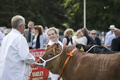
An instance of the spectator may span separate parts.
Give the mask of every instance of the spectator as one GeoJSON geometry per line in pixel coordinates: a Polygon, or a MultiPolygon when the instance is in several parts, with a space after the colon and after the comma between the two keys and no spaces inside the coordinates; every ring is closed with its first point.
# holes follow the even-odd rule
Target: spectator
{"type": "Polygon", "coordinates": [[[33,28],[35,29],[34,32],[35,35],[34,36],[32,48],[35,49],[40,49],[44,48],[43,45],[44,47],[43,39],[44,41],[43,32],[43,28],[40,24],[39,26],[37,25],[33,28]]]}
{"type": "Polygon", "coordinates": [[[11,21],[12,29],[10,33],[4,37],[3,41],[2,42],[0,56],[0,80],[28,80],[28,75],[30,72],[30,64],[34,64],[35,63],[35,59],[32,54],[29,53],[29,48],[27,42],[25,38],[22,34],[24,33],[25,25],[25,20],[22,16],[18,15],[17,15],[13,17],[11,21]]]}
{"type": "Polygon", "coordinates": [[[5,34],[3,30],[1,30],[2,34],[3,34],[3,39],[5,36],[5,34]]]}
{"type": "Polygon", "coordinates": [[[45,29],[45,33],[47,36],[48,27],[46,25],[45,29]]]}
{"type": "Polygon", "coordinates": [[[82,30],[82,36],[85,36],[87,39],[87,46],[90,42],[94,43],[94,42],[91,36],[89,36],[87,28],[82,28],[81,32],[82,30]]]}
{"type": "Polygon", "coordinates": [[[2,32],[0,30],[0,46],[4,37],[2,32]]]}
{"type": "Polygon", "coordinates": [[[34,22],[33,21],[29,21],[28,24],[28,29],[25,29],[24,34],[25,37],[28,43],[29,47],[29,49],[32,49],[32,43],[34,35],[33,36],[34,30],[34,22]]]}
{"type": "Polygon", "coordinates": [[[73,42],[72,38],[73,36],[73,29],[66,29],[64,33],[64,37],[62,42],[64,46],[74,45],[73,42]]]}
{"type": "Polygon", "coordinates": [[[116,37],[115,34],[113,34],[109,36],[107,41],[106,42],[106,46],[109,50],[110,49],[112,40],[116,37]]]}
{"type": "Polygon", "coordinates": [[[115,29],[116,29],[114,25],[110,25],[109,29],[110,29],[109,33],[108,31],[105,37],[105,42],[104,46],[107,47],[108,44],[106,43],[110,43],[106,41],[109,41],[108,38],[110,36],[114,34],[115,33],[113,33],[115,29]]]}
{"type": "Polygon", "coordinates": [[[90,33],[90,35],[93,39],[94,43],[95,43],[100,46],[101,46],[101,41],[99,37],[97,37],[97,35],[96,30],[92,30],[90,33]]]}
{"type": "Polygon", "coordinates": [[[62,39],[59,35],[59,41],[63,42],[62,41],[62,39]]]}
{"type": "Polygon", "coordinates": [[[76,44],[80,44],[87,45],[87,38],[86,37],[81,35],[82,33],[80,28],[78,31],[77,29],[76,36],[71,37],[73,38],[73,43],[76,44]]]}
{"type": "MultiPolygon", "coordinates": [[[[59,41],[58,37],[59,39],[59,33],[57,29],[53,27],[51,28],[49,28],[47,32],[47,33],[49,40],[48,45],[51,45],[55,43],[59,43],[62,47],[64,45],[60,42],[62,41],[59,41]]],[[[51,77],[51,80],[57,80],[59,75],[50,73],[51,77]]],[[[62,80],[62,79],[63,78],[59,79],[62,80]]]]}
{"type": "Polygon", "coordinates": [[[114,32],[115,36],[117,37],[113,39],[111,45],[111,50],[114,51],[120,51],[120,30],[118,29],[117,28],[114,32]]]}
{"type": "MultiPolygon", "coordinates": [[[[62,42],[62,38],[60,36],[60,34],[58,40],[62,42]]],[[[57,28],[58,32],[59,34],[59,30],[57,28]]]]}

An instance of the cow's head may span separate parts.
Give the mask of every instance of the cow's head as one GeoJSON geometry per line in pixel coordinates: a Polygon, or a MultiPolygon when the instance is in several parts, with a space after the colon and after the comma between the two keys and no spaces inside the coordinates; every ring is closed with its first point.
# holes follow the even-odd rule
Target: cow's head
{"type": "Polygon", "coordinates": [[[86,52],[91,46],[92,45],[86,46],[82,44],[77,44],[76,47],[77,49],[81,49],[83,46],[84,51],[86,52]]]}
{"type": "MultiPolygon", "coordinates": [[[[47,49],[45,50],[45,53],[42,58],[43,59],[48,62],[46,62],[46,65],[45,68],[50,69],[50,68],[53,68],[54,65],[54,67],[58,65],[58,61],[59,61],[59,56],[61,54],[62,51],[62,46],[56,43],[54,43],[53,45],[50,46],[50,45],[47,45],[47,49]],[[54,59],[52,59],[53,57],[54,59]],[[51,60],[52,59],[52,60],[51,60]]],[[[38,63],[43,63],[43,61],[41,59],[37,60],[38,63]]],[[[39,66],[39,67],[42,67],[42,66],[39,66]]]]}

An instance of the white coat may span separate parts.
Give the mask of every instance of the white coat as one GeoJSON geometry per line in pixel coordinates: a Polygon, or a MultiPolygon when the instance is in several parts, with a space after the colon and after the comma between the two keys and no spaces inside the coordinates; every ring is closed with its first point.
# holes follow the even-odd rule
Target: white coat
{"type": "Polygon", "coordinates": [[[35,58],[32,56],[33,55],[29,53],[29,50],[27,42],[23,35],[17,30],[16,29],[12,29],[12,31],[4,37],[3,41],[2,42],[0,56],[0,80],[28,80],[28,75],[30,71],[30,64],[33,64],[35,62],[35,58]]]}

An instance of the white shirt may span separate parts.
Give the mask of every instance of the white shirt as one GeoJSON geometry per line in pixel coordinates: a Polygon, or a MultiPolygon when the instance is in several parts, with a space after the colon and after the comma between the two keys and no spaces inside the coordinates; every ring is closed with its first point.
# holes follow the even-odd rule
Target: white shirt
{"type": "Polygon", "coordinates": [[[15,29],[12,29],[10,33],[4,37],[3,41],[2,42],[0,56],[0,80],[28,80],[28,75],[30,72],[30,64],[34,64],[35,60],[36,59],[32,56],[33,55],[29,53],[29,50],[26,39],[25,38],[20,32],[15,29]]]}
{"type": "MultiPolygon", "coordinates": [[[[68,46],[72,45],[71,41],[69,41],[67,46],[68,46]]],[[[64,38],[62,39],[67,41],[67,38],[64,38]]]]}
{"type": "MultiPolygon", "coordinates": [[[[52,74],[50,71],[49,74],[51,78],[51,80],[58,80],[59,75],[57,74],[52,74]]],[[[50,40],[48,43],[48,45],[51,45],[55,43],[59,43],[63,48],[63,44],[58,40],[58,42],[54,42],[50,40]]],[[[59,79],[62,80],[62,79],[63,78],[59,79]]]]}
{"type": "Polygon", "coordinates": [[[107,43],[108,37],[114,34],[114,32],[113,34],[110,30],[109,33],[108,31],[105,37],[105,46],[107,43]]]}
{"type": "Polygon", "coordinates": [[[84,35],[84,37],[77,38],[77,36],[73,36],[72,39],[73,37],[73,43],[76,44],[76,43],[79,44],[87,45],[87,39],[84,35]]]}
{"type": "Polygon", "coordinates": [[[51,45],[55,43],[59,43],[62,47],[63,45],[61,42],[61,41],[58,40],[58,42],[54,42],[50,40],[49,39],[48,45],[51,45]]]}

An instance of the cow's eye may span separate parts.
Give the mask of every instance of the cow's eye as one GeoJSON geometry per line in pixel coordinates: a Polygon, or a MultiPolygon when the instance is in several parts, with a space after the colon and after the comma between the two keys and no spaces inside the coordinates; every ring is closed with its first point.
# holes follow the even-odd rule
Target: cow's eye
{"type": "Polygon", "coordinates": [[[49,53],[49,55],[52,55],[52,53],[49,53]]]}

